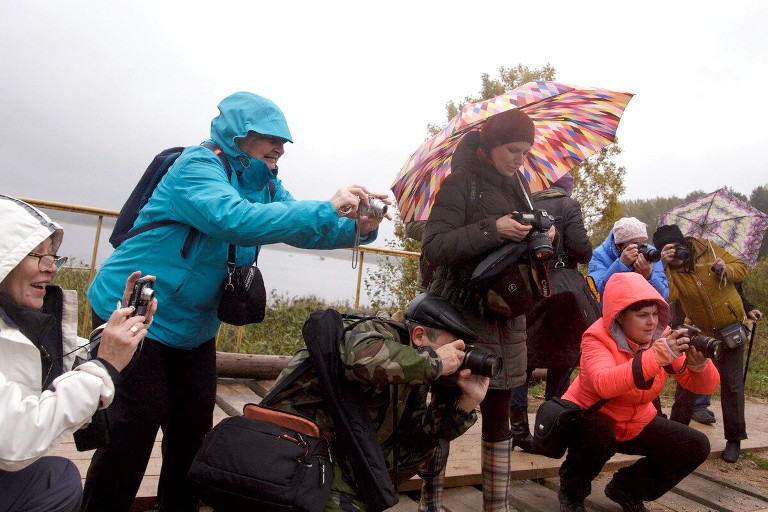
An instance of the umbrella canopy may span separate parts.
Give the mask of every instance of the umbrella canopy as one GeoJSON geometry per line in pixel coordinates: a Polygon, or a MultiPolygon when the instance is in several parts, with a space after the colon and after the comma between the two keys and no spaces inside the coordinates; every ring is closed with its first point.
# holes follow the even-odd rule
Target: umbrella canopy
{"type": "Polygon", "coordinates": [[[462,136],[471,130],[478,130],[489,117],[516,107],[523,111],[534,121],[536,133],[533,147],[521,169],[533,192],[547,188],[560,177],[615,140],[617,127],[622,114],[633,94],[588,87],[578,87],[550,81],[538,81],[529,83],[491,99],[466,105],[441,131],[425,142],[408,159],[392,185],[392,189],[397,200],[403,222],[427,219],[441,182],[451,171],[450,163],[453,152],[462,136]]]}
{"type": "Polygon", "coordinates": [[[659,217],[658,226],[676,224],[684,235],[709,240],[720,246],[730,254],[741,259],[751,268],[755,267],[763,238],[768,228],[768,215],[753,207],[730,193],[725,187],[670,210],[659,217]]]}

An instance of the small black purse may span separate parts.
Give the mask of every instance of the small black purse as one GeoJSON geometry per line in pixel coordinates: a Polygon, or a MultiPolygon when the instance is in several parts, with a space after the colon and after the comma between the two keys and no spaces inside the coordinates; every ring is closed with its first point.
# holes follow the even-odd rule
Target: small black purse
{"type": "Polygon", "coordinates": [[[537,410],[533,432],[533,442],[534,452],[552,458],[559,459],[565,454],[573,429],[585,416],[597,410],[605,404],[609,399],[601,399],[586,410],[574,403],[560,398],[552,398],[542,403],[537,410]]]}
{"type": "Polygon", "coordinates": [[[218,319],[231,325],[240,326],[253,323],[259,323],[264,320],[266,305],[266,291],[261,273],[255,262],[249,265],[235,267],[235,246],[230,244],[227,265],[227,276],[224,283],[217,312],[218,319]]]}

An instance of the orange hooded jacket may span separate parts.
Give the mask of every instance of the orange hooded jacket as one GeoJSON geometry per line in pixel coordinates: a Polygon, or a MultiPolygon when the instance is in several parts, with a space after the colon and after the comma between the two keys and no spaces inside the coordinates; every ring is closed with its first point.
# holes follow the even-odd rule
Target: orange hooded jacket
{"type": "MultiPolygon", "coordinates": [[[[635,354],[615,317],[625,308],[638,301],[653,300],[658,304],[659,322],[652,345],[669,332],[670,308],[659,293],[639,273],[618,273],[613,275],[607,283],[603,297],[603,316],[588,328],[582,338],[582,353],[579,374],[562,398],[587,408],[602,398],[611,399],[597,412],[608,420],[618,441],[626,441],[635,437],[658,413],[651,402],[658,396],[664,386],[667,374],[664,368],[657,362],[653,350],[638,349],[635,354]],[[647,381],[643,387],[650,385],[646,390],[638,388],[633,373],[633,359],[639,357],[643,380],[647,381]]],[[[699,394],[712,394],[719,384],[719,375],[712,361],[708,360],[703,370],[695,373],[687,368],[674,376],[684,388],[699,394]]],[[[682,355],[673,361],[672,366],[678,372],[683,365],[686,355],[682,355]]]]}

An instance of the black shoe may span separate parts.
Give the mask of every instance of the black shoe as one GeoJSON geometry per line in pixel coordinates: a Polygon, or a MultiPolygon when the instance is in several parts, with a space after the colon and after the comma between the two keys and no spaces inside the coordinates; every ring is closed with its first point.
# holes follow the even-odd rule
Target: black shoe
{"type": "Polygon", "coordinates": [[[730,463],[734,463],[738,461],[740,453],[740,441],[737,440],[735,441],[728,440],[725,448],[722,454],[722,459],[726,462],[730,463]]]}
{"type": "Polygon", "coordinates": [[[621,506],[623,512],[648,512],[643,503],[642,500],[631,495],[624,490],[612,480],[605,488],[605,494],[608,498],[617,503],[621,506]]]}
{"type": "Polygon", "coordinates": [[[705,409],[701,409],[699,410],[695,410],[692,414],[691,418],[696,421],[702,424],[710,425],[716,422],[716,420],[713,414],[712,415],[705,409]]]}
{"type": "Polygon", "coordinates": [[[533,446],[533,438],[530,433],[527,410],[526,408],[512,407],[510,410],[510,430],[512,437],[512,447],[519,447],[524,451],[530,453],[535,453],[533,446]]]}
{"type": "Polygon", "coordinates": [[[561,487],[558,493],[558,498],[560,506],[560,512],[586,512],[586,510],[583,501],[577,500],[570,497],[565,493],[561,487]]]}

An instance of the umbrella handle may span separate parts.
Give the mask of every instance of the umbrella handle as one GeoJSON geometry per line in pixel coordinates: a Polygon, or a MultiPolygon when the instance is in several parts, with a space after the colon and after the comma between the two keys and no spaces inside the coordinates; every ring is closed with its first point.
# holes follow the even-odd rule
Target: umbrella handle
{"type": "Polygon", "coordinates": [[[752,326],[752,330],[750,335],[749,344],[746,361],[743,373],[743,386],[745,386],[746,380],[750,359],[754,339],[757,325],[757,322],[755,321],[752,326]]]}

